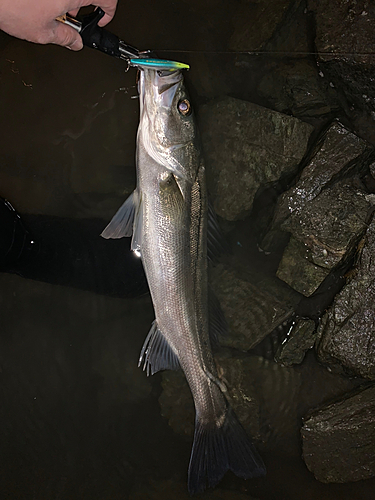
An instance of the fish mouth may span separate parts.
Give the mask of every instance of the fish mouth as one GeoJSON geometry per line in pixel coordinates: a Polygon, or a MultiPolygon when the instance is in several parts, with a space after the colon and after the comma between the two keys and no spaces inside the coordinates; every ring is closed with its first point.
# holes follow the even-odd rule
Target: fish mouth
{"type": "Polygon", "coordinates": [[[183,76],[181,70],[172,71],[168,71],[149,69],[141,69],[138,84],[139,95],[141,103],[141,109],[146,105],[148,109],[152,109],[155,105],[157,107],[161,106],[166,108],[170,108],[179,85],[183,80],[183,76]]]}

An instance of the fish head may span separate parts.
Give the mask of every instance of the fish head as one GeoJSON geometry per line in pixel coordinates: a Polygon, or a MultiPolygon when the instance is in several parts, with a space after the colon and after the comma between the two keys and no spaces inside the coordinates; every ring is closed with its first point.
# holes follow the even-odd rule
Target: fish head
{"type": "Polygon", "coordinates": [[[140,121],[139,130],[140,138],[146,151],[157,163],[173,173],[179,179],[186,181],[193,181],[196,173],[199,153],[197,131],[194,115],[190,100],[184,84],[184,79],[181,71],[163,71],[145,68],[140,71],[139,86],[140,108],[140,121]]]}

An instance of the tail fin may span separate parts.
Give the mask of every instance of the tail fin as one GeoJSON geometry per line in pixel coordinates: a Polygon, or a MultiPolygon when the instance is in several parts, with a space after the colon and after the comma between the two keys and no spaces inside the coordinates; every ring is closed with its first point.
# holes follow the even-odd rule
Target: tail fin
{"type": "Polygon", "coordinates": [[[208,487],[214,487],[229,469],[239,477],[246,479],[263,476],[266,472],[264,464],[260,456],[241,425],[232,409],[228,407],[225,421],[221,427],[203,424],[197,419],[195,430],[193,447],[189,466],[188,479],[189,494],[200,493],[208,487]]]}

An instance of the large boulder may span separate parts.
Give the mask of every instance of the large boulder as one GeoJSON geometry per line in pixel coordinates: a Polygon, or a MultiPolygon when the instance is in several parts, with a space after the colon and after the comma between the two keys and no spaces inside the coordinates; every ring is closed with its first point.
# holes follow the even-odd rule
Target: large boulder
{"type": "Polygon", "coordinates": [[[303,443],[303,457],[309,469],[319,481],[327,483],[333,482],[338,483],[361,480],[375,476],[375,387],[372,386],[359,391],[354,394],[345,396],[337,402],[332,403],[312,412],[306,417],[301,431],[303,443]]]}
{"type": "Polygon", "coordinates": [[[207,167],[209,188],[217,214],[226,219],[233,221],[244,217],[250,212],[256,193],[260,186],[279,180],[283,176],[296,173],[300,162],[306,153],[309,138],[313,130],[312,126],[297,119],[243,100],[227,97],[220,100],[211,102],[201,107],[199,115],[202,139],[207,167]]]}
{"type": "Polygon", "coordinates": [[[315,198],[326,188],[338,180],[349,176],[353,170],[359,170],[363,165],[367,166],[371,149],[367,143],[338,121],[334,121],[318,140],[296,184],[283,194],[280,198],[275,216],[274,225],[280,224],[291,215],[299,215],[306,204],[315,198]]]}
{"type": "Polygon", "coordinates": [[[333,268],[353,253],[367,226],[367,215],[371,205],[366,198],[366,194],[343,181],[327,188],[318,195],[307,202],[300,211],[299,207],[280,227],[291,233],[292,237],[285,251],[277,273],[277,276],[301,293],[308,296],[314,293],[333,268]]]}
{"type": "Polygon", "coordinates": [[[263,242],[263,247],[267,249],[280,229],[290,233],[291,237],[279,266],[277,276],[298,291],[306,296],[313,294],[329,274],[331,270],[350,257],[367,226],[367,216],[371,203],[365,192],[361,191],[352,181],[353,175],[360,173],[366,169],[371,160],[372,148],[362,139],[351,132],[336,120],[322,135],[309,157],[296,183],[279,198],[274,217],[272,229],[263,242]]]}
{"type": "Polygon", "coordinates": [[[355,127],[374,144],[375,138],[373,127],[373,114],[375,110],[375,91],[373,83],[375,76],[375,40],[374,36],[375,24],[375,7],[373,2],[366,0],[358,0],[351,2],[344,0],[308,0],[309,9],[314,13],[316,34],[315,43],[321,75],[332,87],[336,88],[343,108],[355,127]]]}
{"type": "Polygon", "coordinates": [[[363,249],[359,248],[360,256],[348,282],[336,297],[331,308],[324,316],[318,331],[317,351],[319,359],[324,363],[339,371],[345,370],[375,381],[375,311],[374,307],[375,299],[375,258],[375,220],[370,224],[362,243],[363,249]]]}

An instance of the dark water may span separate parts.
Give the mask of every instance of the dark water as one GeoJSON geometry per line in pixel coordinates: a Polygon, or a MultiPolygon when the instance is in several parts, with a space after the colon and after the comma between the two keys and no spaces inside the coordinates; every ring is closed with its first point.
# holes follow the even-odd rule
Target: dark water
{"type": "MultiPolygon", "coordinates": [[[[0,305],[0,499],[163,499],[186,498],[186,478],[191,442],[173,433],[159,410],[160,375],[149,379],[136,367],[139,353],[154,316],[149,296],[126,299],[2,273],[0,305]]],[[[125,74],[122,62],[88,49],[76,54],[59,47],[34,45],[0,34],[1,137],[0,146],[0,195],[10,200],[20,213],[79,220],[102,219],[104,226],[134,186],[135,137],[138,121],[138,106],[134,69],[125,74]]],[[[270,105],[255,90],[266,72],[288,56],[219,54],[214,51],[226,51],[234,28],[228,21],[238,4],[214,0],[206,2],[121,2],[110,29],[128,42],[143,49],[159,49],[159,55],[189,62],[192,68],[188,76],[194,102],[198,105],[219,95],[228,94],[265,105],[270,105]],[[172,52],[173,50],[196,51],[191,53],[172,52]]],[[[298,500],[303,499],[371,499],[375,485],[374,480],[339,485],[318,483],[302,462],[299,432],[302,416],[310,409],[352,388],[357,382],[332,375],[318,365],[311,353],[300,367],[283,370],[271,361],[260,360],[257,383],[263,390],[264,424],[269,427],[269,439],[261,449],[269,472],[265,479],[244,482],[228,474],[220,485],[224,493],[207,492],[202,498],[247,498],[298,500]]]]}

